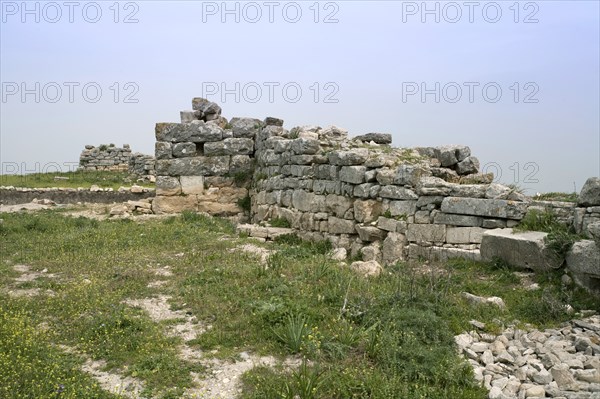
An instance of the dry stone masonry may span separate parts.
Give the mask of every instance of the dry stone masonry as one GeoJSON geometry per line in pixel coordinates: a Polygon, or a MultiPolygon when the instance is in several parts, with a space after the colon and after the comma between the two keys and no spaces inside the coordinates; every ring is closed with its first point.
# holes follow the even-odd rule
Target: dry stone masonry
{"type": "Polygon", "coordinates": [[[128,172],[142,177],[155,175],[155,159],[152,155],[148,155],[140,153],[132,153],[130,146],[125,143],[122,148],[117,147],[113,144],[103,144],[97,147],[90,145],[86,145],[80,156],[80,170],[89,171],[115,171],[128,172]]]}
{"type": "MultiPolygon", "coordinates": [[[[386,264],[407,259],[445,260],[454,256],[475,259],[511,256],[525,268],[546,270],[558,266],[546,254],[545,233],[533,233],[528,236],[513,234],[512,230],[527,213],[535,209],[549,209],[578,231],[591,237],[589,226],[600,219],[600,179],[591,178],[582,191],[579,204],[532,200],[509,187],[494,183],[492,175],[479,173],[479,162],[467,145],[449,145],[437,147],[395,148],[390,145],[393,137],[385,133],[368,133],[349,139],[347,130],[337,127],[301,126],[286,130],[282,119],[271,117],[261,119],[236,117],[228,120],[222,116],[219,105],[196,97],[192,102],[193,111],[181,111],[181,123],[157,123],[156,128],[156,150],[157,196],[153,203],[154,213],[168,213],[186,210],[204,211],[216,215],[237,216],[243,220],[249,207],[250,221],[255,224],[267,224],[274,219],[283,220],[302,238],[312,240],[330,240],[335,247],[345,249],[351,256],[361,256],[364,262],[375,261],[386,264]],[[521,254],[533,249],[530,259],[521,260],[521,254]],[[494,250],[500,241],[508,241],[503,250],[494,250]],[[481,246],[486,242],[493,246],[489,251],[481,246]]],[[[595,240],[573,250],[573,263],[585,264],[580,268],[590,286],[600,276],[599,266],[588,267],[596,258],[599,248],[595,240]]]]}

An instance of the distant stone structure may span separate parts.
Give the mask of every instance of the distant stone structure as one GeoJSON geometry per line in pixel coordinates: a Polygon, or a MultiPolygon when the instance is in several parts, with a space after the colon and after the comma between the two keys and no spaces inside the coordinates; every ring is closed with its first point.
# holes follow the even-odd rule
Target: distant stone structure
{"type": "MultiPolygon", "coordinates": [[[[467,145],[449,145],[437,147],[392,148],[390,134],[370,133],[349,139],[347,130],[336,127],[301,126],[286,130],[279,118],[223,118],[219,105],[197,97],[192,102],[193,111],[181,111],[181,123],[157,123],[156,128],[156,196],[152,205],[154,213],[171,213],[189,210],[227,216],[247,214],[253,224],[267,224],[273,219],[285,219],[297,235],[308,240],[330,240],[335,247],[343,248],[353,256],[360,255],[364,261],[375,261],[387,264],[406,259],[447,259],[452,257],[481,258],[481,242],[487,232],[514,227],[532,209],[546,209],[555,213],[578,232],[589,234],[588,225],[600,220],[600,197],[588,183],[580,196],[586,200],[580,204],[533,200],[510,187],[494,183],[492,175],[479,173],[479,162],[467,145]]],[[[542,259],[540,268],[549,269],[555,264],[542,259]]],[[[258,232],[268,238],[270,232],[258,232]]]]}
{"type": "Polygon", "coordinates": [[[124,144],[123,147],[117,147],[113,144],[102,144],[97,147],[92,145],[86,145],[80,156],[80,170],[91,171],[114,171],[127,172],[142,177],[155,175],[155,160],[154,156],[140,153],[132,153],[129,144],[124,144]]]}

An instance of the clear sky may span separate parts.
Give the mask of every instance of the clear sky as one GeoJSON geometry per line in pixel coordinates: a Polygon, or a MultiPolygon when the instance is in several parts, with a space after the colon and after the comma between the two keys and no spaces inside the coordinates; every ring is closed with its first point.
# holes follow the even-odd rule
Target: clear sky
{"type": "Polygon", "coordinates": [[[136,152],[153,153],[155,122],[179,121],[179,110],[191,109],[191,97],[204,96],[221,104],[224,116],[281,117],[288,128],[298,125],[336,125],[348,129],[351,135],[389,131],[396,146],[469,145],[485,171],[495,172],[500,182],[519,184],[527,193],[580,190],[587,177],[600,175],[600,60],[599,1],[588,1],[302,1],[212,2],[190,1],[85,1],[29,2],[1,0],[1,79],[2,83],[0,157],[3,173],[67,169],[76,163],[84,144],[129,143],[136,152]]]}

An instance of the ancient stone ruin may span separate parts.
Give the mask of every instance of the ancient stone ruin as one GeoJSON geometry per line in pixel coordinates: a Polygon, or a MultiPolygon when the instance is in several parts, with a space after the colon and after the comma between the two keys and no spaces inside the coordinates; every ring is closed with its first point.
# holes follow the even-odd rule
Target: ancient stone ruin
{"type": "Polygon", "coordinates": [[[80,166],[79,169],[85,171],[114,171],[127,172],[142,177],[149,177],[155,175],[155,160],[154,156],[140,153],[132,153],[129,144],[124,144],[122,148],[117,147],[113,144],[102,144],[97,147],[92,145],[86,145],[80,156],[79,162],[80,166]]]}
{"type": "MultiPolygon", "coordinates": [[[[193,98],[191,111],[181,111],[181,123],[157,123],[156,128],[156,196],[151,207],[155,213],[172,213],[187,210],[248,219],[255,225],[244,227],[250,234],[265,237],[283,232],[267,226],[273,221],[286,224],[301,238],[311,240],[330,240],[335,247],[345,249],[350,255],[387,264],[406,259],[426,259],[445,260],[452,257],[462,257],[476,260],[500,257],[526,269],[545,270],[561,266],[563,260],[552,259],[544,245],[546,233],[535,232],[516,234],[510,230],[531,210],[549,210],[577,231],[590,237],[597,237],[596,224],[600,218],[600,179],[591,178],[582,191],[579,204],[547,201],[534,201],[510,187],[494,183],[492,174],[480,174],[478,160],[466,145],[448,145],[437,147],[399,148],[391,147],[391,134],[371,133],[349,138],[347,130],[337,127],[301,126],[286,130],[281,119],[270,117],[259,119],[242,117],[224,118],[218,105],[201,98],[193,98]]],[[[593,239],[577,244],[570,255],[571,260],[579,256],[580,281],[592,286],[598,283],[600,275],[597,265],[590,267],[600,256],[600,247],[593,239]]]]}

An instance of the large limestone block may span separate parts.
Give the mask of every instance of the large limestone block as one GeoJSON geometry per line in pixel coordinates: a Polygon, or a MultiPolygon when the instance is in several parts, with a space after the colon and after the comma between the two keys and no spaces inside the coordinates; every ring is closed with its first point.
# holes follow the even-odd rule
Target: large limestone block
{"type": "Polygon", "coordinates": [[[575,280],[581,285],[589,289],[600,292],[600,245],[593,240],[583,240],[574,243],[567,255],[566,259],[567,267],[571,272],[575,280]]]}
{"type": "Polygon", "coordinates": [[[219,141],[223,140],[223,130],[217,125],[213,123],[206,123],[202,121],[194,121],[186,127],[190,130],[189,141],[196,143],[212,142],[219,141]]]}
{"type": "Polygon", "coordinates": [[[354,200],[354,214],[355,220],[361,223],[369,223],[376,220],[382,213],[382,204],[380,201],[370,200],[354,200]]]}
{"type": "Polygon", "coordinates": [[[311,192],[308,192],[304,190],[295,190],[292,195],[292,206],[296,209],[305,212],[317,212],[323,209],[325,201],[325,196],[317,195],[311,192]]]}
{"type": "Polygon", "coordinates": [[[407,244],[405,235],[398,233],[393,233],[389,232],[387,236],[383,242],[382,247],[382,256],[384,265],[388,265],[393,264],[399,261],[404,260],[404,246],[407,244]]]}
{"type": "Polygon", "coordinates": [[[444,146],[440,146],[435,148],[435,155],[437,159],[441,162],[441,166],[446,167],[452,166],[465,159],[469,156],[471,152],[469,146],[459,145],[448,145],[444,146]]]}
{"type": "Polygon", "coordinates": [[[559,268],[562,264],[564,259],[560,258],[546,246],[546,238],[549,233],[532,231],[526,232],[514,232],[511,228],[505,229],[496,229],[486,231],[483,235],[481,245],[481,255],[483,260],[489,261],[495,258],[500,258],[509,264],[522,269],[531,269],[537,271],[545,271],[559,268]]]}
{"type": "Polygon", "coordinates": [[[293,153],[298,155],[307,154],[312,155],[317,153],[320,149],[320,145],[319,141],[315,139],[305,138],[298,138],[291,141],[290,149],[291,149],[293,153]]]}
{"type": "Polygon", "coordinates": [[[239,117],[233,117],[229,123],[231,126],[234,138],[254,138],[256,134],[262,125],[262,121],[253,118],[239,117]]]}
{"type": "Polygon", "coordinates": [[[589,177],[585,183],[580,193],[578,201],[578,205],[587,207],[592,206],[596,206],[600,205],[600,177],[589,177]]]}
{"type": "Polygon", "coordinates": [[[156,214],[166,214],[179,213],[185,211],[198,211],[198,201],[196,195],[191,195],[189,196],[156,196],[152,203],[152,211],[156,214]]]}
{"type": "Polygon", "coordinates": [[[416,205],[417,201],[415,200],[406,200],[404,201],[390,201],[389,205],[389,209],[392,216],[407,216],[414,215],[417,209],[416,205]]]}
{"type": "Polygon", "coordinates": [[[172,152],[173,156],[177,158],[192,157],[196,155],[196,144],[191,142],[180,142],[182,143],[177,143],[172,146],[172,152]]]}
{"type": "Polygon", "coordinates": [[[156,181],[156,196],[172,196],[181,194],[181,187],[180,182],[178,177],[164,176],[157,176],[156,181]]]}
{"type": "Polygon", "coordinates": [[[157,175],[170,176],[215,175],[217,176],[229,173],[230,156],[213,156],[211,157],[196,157],[172,159],[157,160],[156,165],[156,171],[157,175]]]}
{"type": "Polygon", "coordinates": [[[176,123],[156,123],[155,128],[155,135],[156,141],[173,142],[187,141],[191,135],[192,131],[188,129],[186,124],[176,123]]]}
{"type": "Polygon", "coordinates": [[[385,198],[405,200],[417,200],[418,196],[415,192],[407,188],[390,185],[382,186],[379,192],[379,196],[385,198]]]}
{"type": "Polygon", "coordinates": [[[156,159],[167,159],[172,158],[172,144],[169,142],[156,141],[155,146],[155,155],[156,159]]]}
{"type": "Polygon", "coordinates": [[[335,217],[329,217],[328,220],[329,233],[334,234],[356,234],[355,226],[355,222],[352,220],[347,220],[335,217]]]}
{"type": "Polygon", "coordinates": [[[442,201],[441,208],[442,212],[454,214],[458,214],[489,217],[521,220],[527,211],[527,203],[497,199],[470,198],[454,197],[447,197],[442,201]]]}
{"type": "Polygon", "coordinates": [[[204,176],[180,176],[181,190],[183,194],[203,194],[204,190],[204,176]]]}
{"type": "Polygon", "coordinates": [[[328,158],[331,165],[347,166],[356,165],[361,165],[367,160],[369,153],[368,149],[364,148],[355,148],[357,149],[345,150],[339,150],[333,151],[328,154],[328,158]]]}
{"type": "Polygon", "coordinates": [[[387,232],[376,227],[372,226],[366,226],[356,225],[356,230],[359,236],[362,241],[369,242],[380,241],[384,239],[387,233],[387,232]]]}
{"type": "Polygon", "coordinates": [[[463,215],[453,214],[449,214],[441,212],[437,212],[434,217],[434,224],[444,224],[454,226],[477,227],[482,226],[483,218],[476,216],[463,215]]]}
{"type": "Polygon", "coordinates": [[[339,173],[339,181],[346,182],[354,184],[360,184],[365,182],[365,177],[366,167],[362,166],[343,166],[339,173]]]}
{"type": "Polygon", "coordinates": [[[409,223],[406,236],[409,242],[446,242],[446,225],[418,224],[410,224],[409,223]]]}
{"type": "Polygon", "coordinates": [[[325,197],[324,204],[324,209],[320,208],[313,211],[323,210],[338,217],[343,217],[344,215],[353,205],[354,200],[348,197],[332,194],[330,194],[325,197]]]}
{"type": "Polygon", "coordinates": [[[254,153],[254,140],[247,138],[230,138],[217,142],[209,142],[204,144],[204,154],[208,156],[223,155],[250,155],[254,153]]]}
{"type": "Polygon", "coordinates": [[[481,243],[482,237],[486,230],[482,228],[478,227],[447,227],[446,234],[446,242],[452,244],[462,244],[481,243]]]}
{"type": "Polygon", "coordinates": [[[392,135],[388,133],[366,133],[368,134],[361,135],[354,137],[354,140],[358,140],[364,142],[374,142],[377,144],[391,144],[392,142],[392,135]]]}

